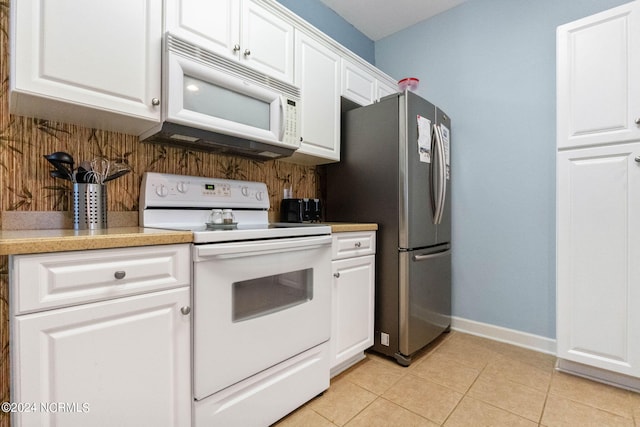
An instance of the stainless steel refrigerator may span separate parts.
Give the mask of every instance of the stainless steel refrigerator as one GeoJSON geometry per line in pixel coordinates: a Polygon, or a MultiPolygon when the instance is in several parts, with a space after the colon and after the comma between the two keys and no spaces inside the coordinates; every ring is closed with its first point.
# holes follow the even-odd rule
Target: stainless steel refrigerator
{"type": "Polygon", "coordinates": [[[325,203],[325,216],[328,221],[378,222],[376,263],[375,336],[374,350],[395,358],[400,365],[408,366],[414,354],[450,328],[451,312],[451,171],[450,164],[451,122],[449,117],[435,106],[409,91],[382,98],[381,102],[343,112],[342,119],[341,162],[326,166],[325,203]]]}

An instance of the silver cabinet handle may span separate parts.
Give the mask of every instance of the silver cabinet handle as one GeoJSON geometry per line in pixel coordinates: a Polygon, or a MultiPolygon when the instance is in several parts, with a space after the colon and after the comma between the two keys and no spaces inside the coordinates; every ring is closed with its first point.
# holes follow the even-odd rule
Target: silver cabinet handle
{"type": "Polygon", "coordinates": [[[360,243],[359,241],[355,243],[355,247],[358,248],[362,247],[361,246],[361,241],[360,243]]]}
{"type": "Polygon", "coordinates": [[[239,44],[235,44],[233,48],[234,53],[235,52],[238,52],[241,48],[239,44]]]}
{"type": "Polygon", "coordinates": [[[160,105],[160,100],[157,98],[153,98],[151,102],[153,106],[157,106],[160,105]]]}
{"type": "Polygon", "coordinates": [[[640,117],[636,119],[635,122],[637,125],[640,125],[640,117]]]}
{"type": "Polygon", "coordinates": [[[182,310],[180,310],[183,315],[187,315],[191,312],[191,308],[189,306],[185,306],[180,309],[182,310]]]}
{"type": "Polygon", "coordinates": [[[124,271],[116,271],[114,274],[115,279],[119,280],[122,279],[126,276],[126,272],[124,271]]]}
{"type": "Polygon", "coordinates": [[[634,161],[635,159],[635,161],[640,163],[640,156],[636,156],[638,157],[635,157],[634,161]]]}
{"type": "Polygon", "coordinates": [[[245,57],[249,56],[251,55],[251,51],[249,49],[245,49],[244,53],[243,53],[245,57]]]}
{"type": "Polygon", "coordinates": [[[338,272],[337,272],[332,275],[336,278],[339,278],[340,277],[340,273],[338,272]]]}

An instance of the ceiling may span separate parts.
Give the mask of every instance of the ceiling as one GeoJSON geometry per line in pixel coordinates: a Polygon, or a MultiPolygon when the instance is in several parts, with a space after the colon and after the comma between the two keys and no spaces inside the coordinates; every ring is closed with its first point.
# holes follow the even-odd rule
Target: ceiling
{"type": "Polygon", "coordinates": [[[460,4],[467,0],[336,0],[319,0],[333,10],[369,38],[375,41],[406,28],[460,4]]]}

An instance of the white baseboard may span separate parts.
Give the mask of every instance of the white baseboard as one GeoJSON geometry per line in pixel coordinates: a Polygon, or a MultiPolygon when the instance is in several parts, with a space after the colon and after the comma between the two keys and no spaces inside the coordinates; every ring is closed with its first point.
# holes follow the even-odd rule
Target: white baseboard
{"type": "Polygon", "coordinates": [[[556,340],[528,333],[502,327],[461,318],[453,316],[451,320],[452,321],[451,328],[458,331],[502,342],[552,355],[556,355],[556,340]]]}

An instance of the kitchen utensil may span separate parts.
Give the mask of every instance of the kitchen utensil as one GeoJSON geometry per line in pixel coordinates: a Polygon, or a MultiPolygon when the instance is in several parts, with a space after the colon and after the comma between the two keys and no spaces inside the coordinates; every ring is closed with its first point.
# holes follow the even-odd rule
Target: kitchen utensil
{"type": "Polygon", "coordinates": [[[103,180],[104,183],[113,180],[122,176],[125,175],[130,172],[130,169],[124,169],[112,173],[103,180]]]}
{"type": "Polygon", "coordinates": [[[51,170],[50,172],[50,176],[54,178],[58,178],[70,181],[71,180],[68,174],[62,172],[56,169],[57,170],[51,170]]]}
{"type": "Polygon", "coordinates": [[[74,171],[75,175],[75,182],[80,183],[88,183],[87,180],[87,176],[88,170],[81,166],[80,166],[74,171]]]}
{"type": "Polygon", "coordinates": [[[63,175],[68,176],[68,179],[73,182],[74,180],[73,172],[74,168],[74,161],[73,157],[69,154],[65,152],[55,152],[50,154],[42,156],[50,163],[63,175]]]}
{"type": "Polygon", "coordinates": [[[99,158],[94,158],[91,162],[91,170],[87,174],[88,178],[90,174],[90,179],[92,183],[103,184],[105,180],[109,175],[110,167],[110,163],[108,159],[101,157],[97,157],[99,158]]]}

